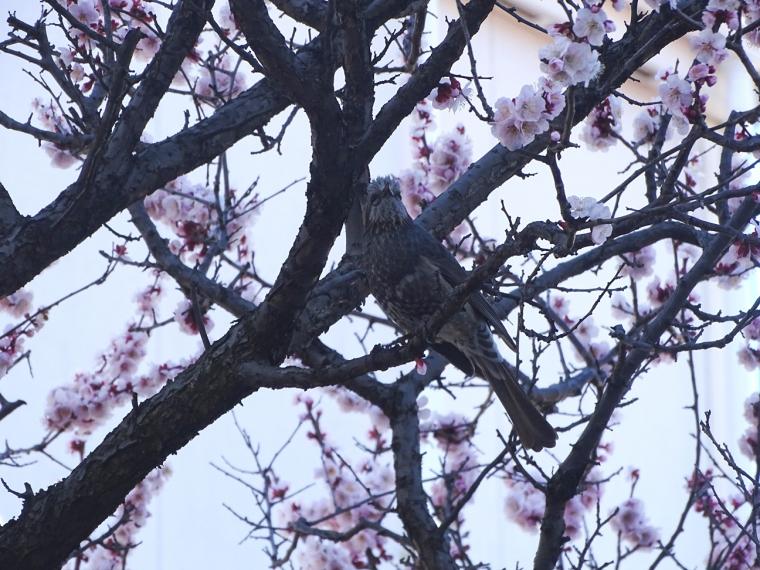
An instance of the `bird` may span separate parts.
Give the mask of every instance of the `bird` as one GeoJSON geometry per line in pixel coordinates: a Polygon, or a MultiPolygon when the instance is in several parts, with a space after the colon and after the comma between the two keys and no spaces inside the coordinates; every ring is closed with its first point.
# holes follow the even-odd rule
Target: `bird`
{"type": "MultiPolygon", "coordinates": [[[[467,279],[468,273],[442,243],[413,221],[400,200],[399,181],[391,175],[374,178],[368,185],[362,208],[364,245],[363,264],[370,291],[387,316],[407,334],[416,334],[458,285],[467,279]]],[[[505,409],[524,447],[535,451],[556,446],[557,433],[523,391],[495,342],[491,327],[510,349],[516,351],[517,347],[490,302],[477,290],[453,316],[430,338],[430,347],[445,357],[449,362],[469,376],[476,375],[487,381],[505,409]]]]}

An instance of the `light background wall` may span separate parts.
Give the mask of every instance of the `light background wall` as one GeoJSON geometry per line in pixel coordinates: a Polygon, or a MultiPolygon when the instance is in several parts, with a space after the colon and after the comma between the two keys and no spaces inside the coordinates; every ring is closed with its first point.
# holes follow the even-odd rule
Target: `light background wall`
{"type": "MultiPolygon", "coordinates": [[[[229,414],[205,430],[168,462],[174,473],[150,508],[154,515],[139,536],[143,543],[129,561],[133,569],[265,568],[259,542],[241,542],[248,530],[223,507],[224,503],[244,513],[255,513],[250,495],[243,487],[230,483],[208,463],[221,463],[223,458],[243,468],[251,464],[229,414]]],[[[44,329],[30,342],[32,371],[21,365],[0,381],[1,392],[9,399],[23,398],[28,404],[0,423],[0,437],[17,446],[36,443],[43,434],[42,419],[47,392],[69,381],[77,371],[92,369],[95,357],[134,315],[133,294],[150,279],[134,270],[121,268],[105,283],[53,310],[44,329]]],[[[666,532],[673,527],[685,499],[684,482],[693,462],[693,417],[683,408],[691,402],[690,388],[683,359],[676,365],[657,368],[636,383],[630,396],[638,400],[623,411],[611,437],[616,444],[605,472],[635,464],[642,472],[636,495],[645,499],[651,521],[666,532]]],[[[523,84],[535,81],[539,74],[537,51],[547,40],[514,24],[510,18],[496,10],[474,41],[481,75],[495,78],[484,83],[488,99],[516,95],[523,84]]],[[[504,483],[493,479],[485,484],[466,513],[474,554],[494,568],[529,566],[538,536],[524,533],[504,518],[504,483]]],[[[28,137],[5,131],[0,136],[0,177],[22,213],[33,214],[76,177],[76,169],[60,170],[50,167],[48,156],[28,137]]],[[[757,375],[749,375],[738,366],[734,348],[706,353],[698,360],[703,407],[712,409],[715,431],[732,446],[746,427],[740,413],[745,396],[757,388],[757,375]]],[[[272,153],[251,159],[252,140],[244,140],[229,152],[234,182],[242,188],[259,175],[264,196],[308,174],[309,139],[306,121],[301,113],[290,128],[281,157],[272,153]]],[[[481,232],[499,239],[505,226],[499,203],[503,200],[512,215],[526,220],[559,218],[548,171],[532,163],[527,170],[538,175],[526,180],[514,179],[503,185],[475,214],[481,232]]],[[[300,182],[284,196],[268,203],[251,231],[258,269],[271,279],[287,254],[293,234],[302,220],[304,182],[300,182]]],[[[103,228],[32,282],[36,305],[46,303],[98,276],[106,265],[98,250],[109,251],[113,238],[103,228]]],[[[234,412],[267,457],[278,448],[296,424],[298,412],[292,406],[293,391],[256,393],[234,412]]],[[[603,196],[628,160],[620,148],[602,154],[568,150],[561,162],[569,194],[603,196]]],[[[8,57],[0,58],[2,110],[19,120],[29,115],[31,97],[38,93],[31,79],[8,57]]],[[[67,474],[63,468],[35,454],[35,464],[23,469],[0,467],[0,476],[12,487],[44,488],[67,474]]],[[[278,465],[280,474],[297,486],[314,481],[316,450],[301,439],[284,453],[278,465]]],[[[150,341],[150,356],[155,361],[174,360],[199,351],[199,341],[168,328],[157,331],[150,341]]],[[[407,124],[401,126],[372,164],[372,174],[397,174],[411,163],[407,124]]],[[[474,159],[495,144],[487,125],[478,124],[465,115],[439,114],[439,133],[464,120],[473,139],[474,159]]],[[[651,77],[655,69],[674,62],[674,56],[689,62],[688,50],[682,43],[648,66],[640,84],[626,86],[628,94],[652,101],[656,96],[651,77]]],[[[692,515],[679,545],[683,560],[697,566],[703,564],[705,539],[701,520],[692,515]]],[[[165,103],[148,130],[157,141],[182,125],[184,106],[165,103]]],[[[485,461],[500,451],[495,429],[505,429],[504,418],[493,410],[484,419],[478,441],[485,461]]],[[[745,297],[701,289],[704,303],[729,310],[748,306],[759,289],[744,287],[745,297]]],[[[365,417],[335,416],[334,438],[348,446],[370,426],[365,417]]],[[[361,354],[350,324],[342,320],[326,334],[326,341],[349,356],[361,354]]],[[[480,393],[453,401],[438,392],[430,396],[431,410],[465,410],[479,401],[480,393]]],[[[719,91],[720,106],[749,105],[749,87],[719,91]]],[[[604,500],[610,508],[627,497],[628,485],[623,479],[611,485],[604,500]]],[[[540,16],[546,25],[557,19],[550,2],[520,3],[540,16]]],[[[6,520],[19,512],[19,501],[3,491],[0,495],[0,517],[6,520]]],[[[4,4],[28,21],[39,13],[38,5],[18,1],[4,4]]],[[[428,46],[445,34],[445,20],[429,20],[428,46]]],[[[546,383],[558,380],[559,365],[545,358],[541,375],[546,383]]],[[[219,338],[230,321],[217,309],[212,337],[219,338]]],[[[121,231],[131,231],[126,215],[118,215],[111,224],[121,231]]],[[[449,2],[435,0],[433,9],[454,16],[449,2]]],[[[555,454],[562,459],[572,438],[566,434],[555,454]]],[[[58,446],[54,453],[70,466],[75,460],[58,446]]],[[[741,85],[729,69],[724,85],[741,85]]],[[[571,311],[578,316],[588,305],[580,300],[571,311]]],[[[89,440],[91,449],[105,433],[104,429],[89,440]]],[[[322,399],[328,411],[336,408],[329,398],[322,399]]],[[[338,243],[331,259],[339,259],[342,245],[338,243]]],[[[607,314],[597,317],[597,323],[610,323],[607,314]]],[[[372,342],[391,339],[381,333],[372,342]]],[[[468,65],[457,70],[467,75],[468,65]]],[[[551,420],[562,426],[561,416],[551,420]]]]}

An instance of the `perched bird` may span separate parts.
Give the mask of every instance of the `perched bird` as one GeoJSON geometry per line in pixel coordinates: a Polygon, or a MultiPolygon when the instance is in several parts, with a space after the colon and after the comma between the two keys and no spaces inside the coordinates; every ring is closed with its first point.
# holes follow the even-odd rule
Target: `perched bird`
{"type": "MultiPolygon", "coordinates": [[[[412,220],[401,202],[398,181],[392,177],[380,177],[369,183],[363,211],[365,247],[365,266],[371,292],[388,317],[407,333],[416,333],[454,288],[467,278],[467,272],[443,245],[412,220]]],[[[435,335],[431,347],[468,375],[476,375],[488,381],[509,415],[524,446],[535,451],[554,446],[557,438],[556,432],[522,390],[495,343],[490,327],[515,351],[516,346],[490,304],[480,292],[471,295],[467,303],[446,322],[435,335]]]]}

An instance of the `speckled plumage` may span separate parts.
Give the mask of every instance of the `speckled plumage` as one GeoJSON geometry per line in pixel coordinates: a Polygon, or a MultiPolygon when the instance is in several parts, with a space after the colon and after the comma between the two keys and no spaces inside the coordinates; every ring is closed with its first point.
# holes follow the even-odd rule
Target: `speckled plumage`
{"type": "MultiPolygon", "coordinates": [[[[454,287],[466,279],[467,273],[445,247],[412,221],[400,201],[397,181],[390,177],[381,177],[370,183],[364,209],[365,241],[365,265],[371,292],[388,316],[406,332],[414,333],[436,310],[454,287]]],[[[432,346],[467,374],[480,376],[490,383],[513,422],[521,440],[526,447],[536,450],[555,445],[556,433],[520,388],[497,347],[489,326],[514,350],[514,343],[489,303],[480,293],[476,293],[438,332],[432,346]]]]}

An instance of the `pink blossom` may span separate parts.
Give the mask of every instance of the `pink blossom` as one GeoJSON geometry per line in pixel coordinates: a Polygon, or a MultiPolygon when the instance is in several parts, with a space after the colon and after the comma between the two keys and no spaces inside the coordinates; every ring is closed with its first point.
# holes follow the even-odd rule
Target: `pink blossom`
{"type": "Polygon", "coordinates": [[[654,140],[660,125],[660,116],[658,108],[654,107],[646,107],[635,116],[633,124],[633,138],[640,144],[646,143],[651,144],[654,140]]]}
{"type": "Polygon", "coordinates": [[[598,58],[598,54],[586,43],[575,42],[563,36],[554,37],[553,43],[540,49],[539,54],[541,61],[541,70],[554,80],[564,85],[587,84],[600,72],[601,68],[598,58]]]}
{"type": "Polygon", "coordinates": [[[738,29],[739,25],[739,11],[741,8],[741,4],[739,0],[711,0],[702,14],[702,21],[705,25],[707,29],[714,29],[725,23],[729,29],[734,30],[738,29]]]}
{"type": "Polygon", "coordinates": [[[646,246],[639,250],[621,255],[624,262],[623,267],[620,272],[621,275],[629,276],[637,280],[652,275],[653,271],[653,267],[656,260],[656,252],[654,246],[646,246]]]}
{"type": "Polygon", "coordinates": [[[548,122],[544,120],[539,122],[523,121],[519,119],[514,99],[501,98],[496,101],[494,119],[491,130],[493,135],[509,150],[516,150],[525,146],[534,140],[536,135],[548,129],[548,122]]]}
{"type": "Polygon", "coordinates": [[[220,58],[201,67],[200,74],[196,84],[196,91],[200,96],[213,102],[226,101],[239,95],[245,88],[244,74],[236,68],[231,57],[226,54],[220,58]]]}
{"type": "Polygon", "coordinates": [[[71,15],[80,22],[88,26],[94,27],[93,25],[99,21],[99,14],[95,7],[93,0],[77,0],[77,3],[71,4],[68,8],[71,15]]]}
{"type": "Polygon", "coordinates": [[[658,89],[664,108],[675,117],[685,117],[685,111],[691,105],[692,99],[691,83],[679,77],[677,73],[670,73],[664,78],[664,82],[659,84],[658,89]]]}
{"type": "Polygon", "coordinates": [[[0,299],[0,309],[8,313],[12,316],[18,318],[30,313],[31,309],[31,304],[33,296],[31,292],[20,288],[19,290],[7,296],[0,299]]]}
{"type": "Polygon", "coordinates": [[[726,48],[726,38],[721,34],[708,29],[704,29],[695,35],[692,35],[689,39],[692,48],[696,53],[695,57],[699,61],[703,63],[716,66],[724,60],[728,55],[726,48]]]}
{"type": "Polygon", "coordinates": [[[601,46],[607,33],[614,31],[615,27],[613,22],[607,18],[606,12],[596,6],[593,8],[582,7],[578,12],[572,29],[576,36],[587,39],[588,43],[594,46],[601,46]]]}
{"type": "Polygon", "coordinates": [[[605,151],[610,147],[616,144],[620,133],[622,129],[621,119],[622,113],[622,107],[619,98],[611,96],[595,107],[585,120],[583,129],[581,135],[581,139],[593,150],[600,150],[605,151]]]}
{"type": "Polygon", "coordinates": [[[755,392],[748,397],[744,404],[744,416],[751,426],[758,427],[760,419],[760,393],[755,392]]]}
{"type": "Polygon", "coordinates": [[[466,103],[466,98],[468,98],[470,93],[470,88],[467,86],[463,87],[455,77],[442,80],[440,84],[430,92],[429,98],[432,104],[433,108],[441,110],[446,109],[457,111],[466,103]]]}
{"type": "MultiPolygon", "coordinates": [[[[588,197],[581,198],[576,196],[569,196],[568,199],[571,209],[571,215],[577,219],[587,219],[591,221],[611,218],[611,212],[609,207],[596,201],[594,198],[588,197]]],[[[612,235],[612,224],[600,224],[593,227],[591,233],[592,241],[597,245],[603,243],[612,235]]]]}
{"type": "Polygon", "coordinates": [[[738,356],[740,364],[748,371],[751,372],[760,367],[760,350],[755,350],[748,346],[745,346],[738,350],[738,356]]]}
{"type": "Polygon", "coordinates": [[[662,284],[659,277],[655,277],[654,280],[647,285],[647,295],[653,307],[658,307],[665,303],[673,292],[674,290],[674,285],[668,282],[662,284]]]}
{"type": "Polygon", "coordinates": [[[79,160],[68,151],[59,147],[52,143],[48,142],[43,142],[41,146],[51,158],[51,164],[57,168],[65,169],[77,163],[79,160]]]}
{"type": "Polygon", "coordinates": [[[760,317],[757,317],[748,323],[744,328],[742,332],[744,337],[750,340],[760,340],[760,317]]]}
{"type": "Polygon", "coordinates": [[[659,538],[659,531],[650,525],[648,520],[644,512],[644,504],[638,499],[634,498],[630,498],[620,505],[616,513],[611,522],[612,528],[616,530],[620,534],[622,539],[636,546],[644,548],[652,548],[659,538]]]}
{"type": "Polygon", "coordinates": [[[543,77],[539,82],[538,90],[528,84],[522,87],[519,95],[515,98],[501,98],[496,101],[494,119],[492,126],[492,134],[509,150],[519,149],[533,141],[537,135],[547,131],[549,127],[549,121],[556,117],[564,109],[565,101],[558,82],[543,77]]]}
{"type": "MultiPolygon", "coordinates": [[[[188,300],[184,298],[178,305],[174,312],[174,318],[178,325],[180,330],[185,333],[191,335],[199,334],[199,329],[192,303],[188,300]]],[[[213,328],[213,321],[201,309],[201,316],[204,329],[208,332],[213,328]]]]}

